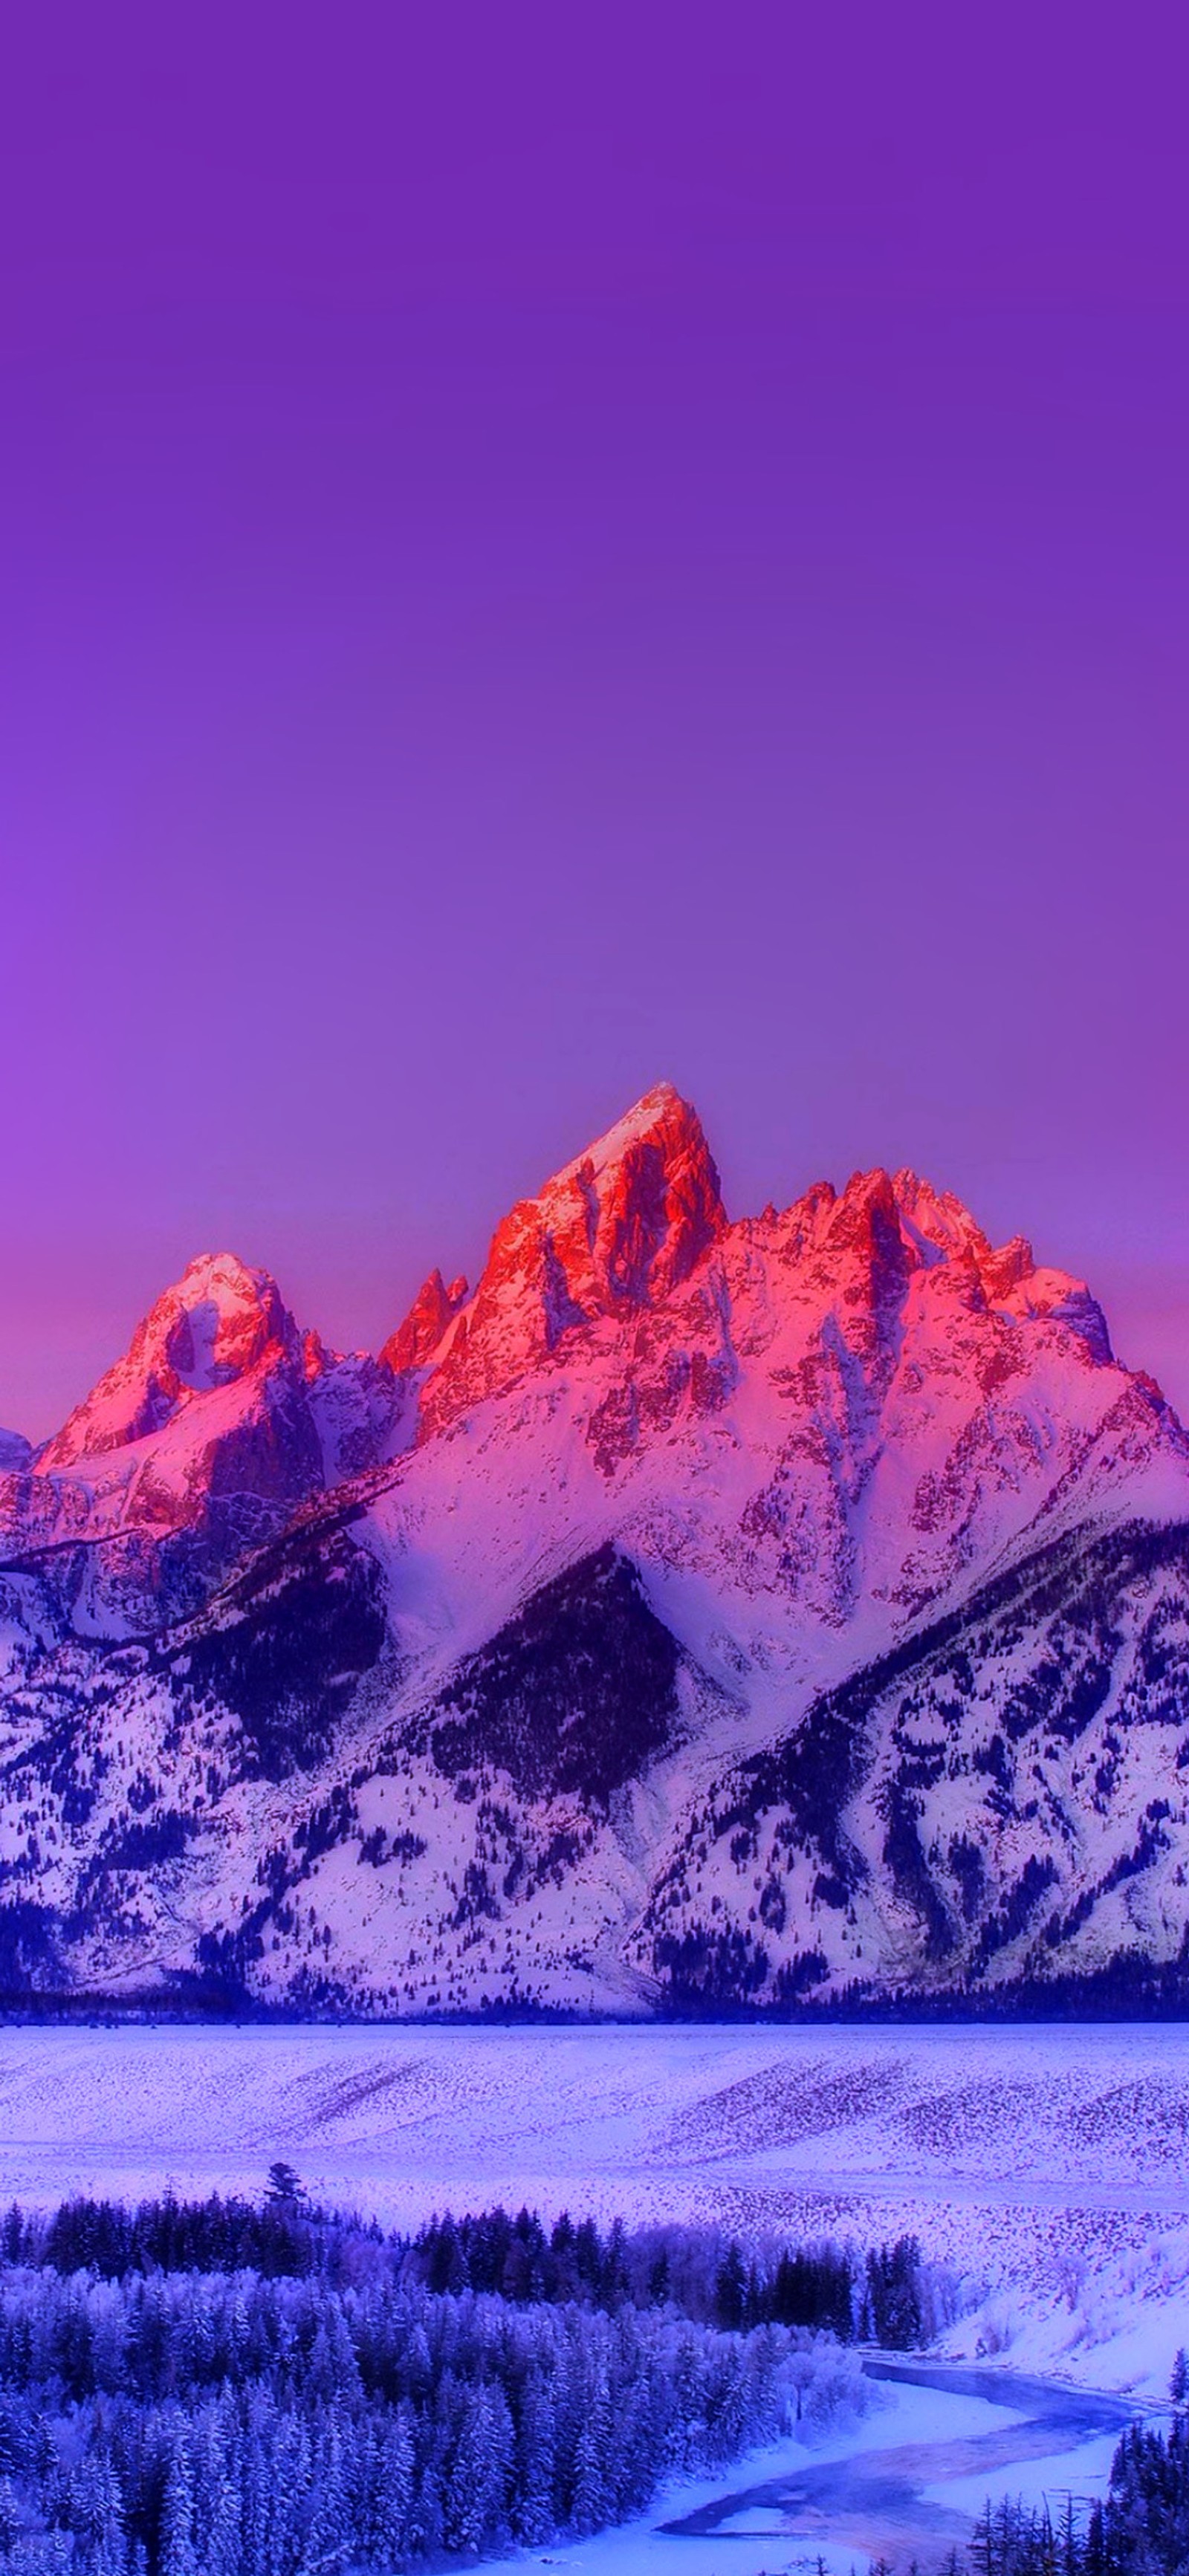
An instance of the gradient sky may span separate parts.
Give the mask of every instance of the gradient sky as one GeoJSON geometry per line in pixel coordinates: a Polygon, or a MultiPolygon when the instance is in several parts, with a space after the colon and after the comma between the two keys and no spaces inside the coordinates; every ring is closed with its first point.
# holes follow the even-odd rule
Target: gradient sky
{"type": "Polygon", "coordinates": [[[48,1432],[192,1252],[227,1245],[272,1268],[300,1315],[343,1344],[378,1342],[432,1261],[473,1274],[498,1215],[662,1074],[700,1106],[735,1213],[869,1163],[913,1163],[1098,1288],[1125,1358],[1150,1365],[1189,1408],[1189,1203],[1186,1190],[1189,483],[1189,19],[1177,8],[609,5],[121,7],[9,12],[0,62],[0,1086],[0,1421],[48,1432]]]}

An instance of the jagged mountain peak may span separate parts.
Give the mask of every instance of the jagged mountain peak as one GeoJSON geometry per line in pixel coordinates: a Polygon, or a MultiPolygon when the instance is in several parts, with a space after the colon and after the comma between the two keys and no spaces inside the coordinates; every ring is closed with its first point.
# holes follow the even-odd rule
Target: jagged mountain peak
{"type": "Polygon", "coordinates": [[[622,1163],[641,1144],[655,1144],[669,1161],[690,1152],[708,1153],[704,1131],[697,1111],[668,1080],[656,1084],[638,1098],[612,1125],[561,1168],[547,1188],[569,1180],[575,1172],[588,1165],[597,1178],[622,1163]]]}
{"type": "Polygon", "coordinates": [[[154,1307],[153,1316],[175,1304],[181,1310],[171,1328],[174,1364],[196,1393],[228,1382],[252,1369],[272,1349],[280,1347],[293,1354],[300,1341],[294,1320],[269,1272],[246,1264],[232,1253],[202,1254],[190,1262],[177,1285],[154,1307]]]}
{"type": "Polygon", "coordinates": [[[301,1343],[297,1328],[272,1276],[227,1252],[201,1254],[188,1264],[180,1279],[163,1292],[138,1326],[125,1353],[102,1377],[39,1456],[41,1468],[68,1467],[80,1459],[124,1446],[159,1430],[193,1398],[232,1384],[271,1362],[296,1357],[301,1343]]]}
{"type": "MultiPolygon", "coordinates": [[[[1038,1265],[1024,1236],[996,1247],[963,1201],[909,1168],[856,1170],[841,1189],[823,1179],[783,1211],[728,1223],[714,1163],[697,1112],[667,1083],[657,1086],[498,1225],[477,1291],[467,1302],[432,1275],[384,1357],[392,1367],[428,1369],[419,1415],[419,1440],[555,1360],[585,1366],[578,1354],[614,1326],[626,1373],[649,1351],[667,1378],[683,1373],[711,1405],[722,1401],[735,1373],[738,1348],[768,1334],[790,1299],[803,1318],[815,1310],[818,1346],[834,1335],[885,1385],[910,1316],[928,1376],[949,1340],[943,1375],[969,1379],[973,1393],[1040,1360],[1041,1339],[1003,1341],[1002,1326],[1065,1329],[1065,1366],[1111,1366],[1113,1354],[1104,1317],[1082,1280],[1038,1265]],[[981,1348],[972,1344],[970,1319],[982,1316],[988,1325],[981,1348]],[[757,1260],[768,1282],[757,1311],[757,1260]]],[[[616,1398],[622,1421],[600,1454],[621,1454],[629,1420],[672,1423],[672,1395],[657,1384],[649,1395],[616,1398]]]]}
{"type": "MultiPolygon", "coordinates": [[[[892,1173],[880,1165],[853,1172],[840,1191],[827,1179],[814,1184],[777,1222],[793,1220],[817,1248],[843,1252],[851,1246],[869,1248],[873,1242],[899,1243],[909,1268],[930,1267],[942,1259],[973,1260],[978,1267],[997,1257],[987,1236],[965,1204],[952,1192],[942,1191],[908,1167],[892,1173]]],[[[1020,1237],[1017,1241],[1028,1268],[1032,1267],[1031,1250],[1020,1237]]]]}
{"type": "Polygon", "coordinates": [[[644,1095],[620,1120],[544,1184],[534,1196],[515,1205],[497,1228],[475,1296],[462,1312],[430,1400],[430,1420],[438,1423],[552,1353],[568,1332],[604,1318],[624,1318],[666,1300],[728,1229],[719,1179],[697,1112],[666,1082],[644,1095]]]}
{"type": "MultiPolygon", "coordinates": [[[[577,1304],[588,1314],[641,1303],[679,1284],[728,1225],[718,1175],[698,1114],[666,1081],[654,1087],[505,1221],[513,1243],[526,1231],[551,1230],[564,1247],[561,1261],[577,1304]]],[[[492,1247],[493,1262],[506,1232],[501,1226],[492,1247]]]]}
{"type": "Polygon", "coordinates": [[[452,1320],[467,1298],[468,1282],[464,1276],[458,1276],[448,1286],[443,1280],[440,1270],[435,1267],[422,1285],[402,1323],[386,1341],[380,1353],[381,1361],[397,1374],[423,1367],[431,1360],[452,1320]]]}
{"type": "Polygon", "coordinates": [[[927,1245],[942,1255],[973,1251],[980,1259],[991,1252],[989,1240],[971,1212],[953,1191],[938,1190],[932,1182],[911,1168],[903,1166],[891,1179],[891,1190],[902,1224],[914,1230],[927,1245]]]}
{"type": "Polygon", "coordinates": [[[885,1311],[902,1304],[913,1277],[922,1272],[937,1272],[959,1300],[1023,1319],[1067,1323],[1093,1358],[1107,1365],[1114,1358],[1105,1318],[1084,1282],[1072,1274],[1037,1264],[1031,1243],[1021,1234],[996,1247],[963,1201],[907,1168],[893,1174],[880,1166],[854,1172],[840,1191],[830,1181],[819,1181],[782,1213],[769,1206],[759,1220],[745,1220],[737,1232],[775,1238],[785,1261],[798,1265],[827,1300],[837,1292],[847,1305],[885,1311]]]}

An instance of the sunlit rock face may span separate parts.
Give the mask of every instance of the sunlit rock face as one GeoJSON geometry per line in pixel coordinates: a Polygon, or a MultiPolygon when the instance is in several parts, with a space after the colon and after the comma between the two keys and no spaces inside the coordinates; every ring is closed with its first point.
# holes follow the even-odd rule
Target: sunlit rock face
{"type": "Polygon", "coordinates": [[[537,1196],[516,1206],[498,1227],[476,1293],[466,1304],[422,1401],[426,1423],[433,1429],[553,1356],[569,1337],[599,1320],[624,1325],[661,1312],[728,1228],[715,1167],[695,1112],[666,1084],[648,1095],[618,1125],[548,1183],[537,1196]]]}
{"type": "Polygon", "coordinates": [[[181,1280],[162,1295],[135,1331],[127,1352],[104,1376],[42,1453],[38,1464],[48,1472],[132,1443],[160,1431],[201,1396],[260,1378],[297,1357],[297,1330],[271,1277],[226,1255],[201,1257],[190,1263],[181,1280]]]}
{"type": "Polygon", "coordinates": [[[476,1288],[433,1272],[379,1354],[337,1354],[295,1323],[273,1279],[227,1255],[202,1257],[152,1308],[121,1358],[43,1450],[0,1442],[0,1642],[9,1801],[0,1817],[0,1972],[9,1902],[18,1978],[129,1984],[184,1973],[236,1992],[360,2011],[535,2004],[787,2009],[854,1989],[978,1989],[1099,1974],[1128,1951],[1174,1976],[1186,1919],[1184,1759],[1189,1765],[1189,1445],[1154,1384],[1116,1363],[1103,1315],[1082,1282],[1038,1265],[1022,1238],[996,1248],[958,1201],[906,1170],[817,1183],[790,1207],[730,1221],[697,1113],[663,1084],[499,1224],[476,1288]]]}
{"type": "Polygon", "coordinates": [[[419,1369],[433,1359],[454,1316],[466,1300],[469,1285],[464,1277],[458,1277],[448,1286],[443,1282],[440,1271],[435,1268],[424,1283],[404,1320],[383,1346],[381,1358],[396,1374],[419,1369]]]}

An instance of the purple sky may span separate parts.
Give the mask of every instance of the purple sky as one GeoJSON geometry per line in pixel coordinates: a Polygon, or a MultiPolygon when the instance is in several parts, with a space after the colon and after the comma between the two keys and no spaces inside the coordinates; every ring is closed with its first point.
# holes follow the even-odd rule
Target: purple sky
{"type": "Polygon", "coordinates": [[[1189,189],[1184,124],[1189,29],[1182,8],[667,6],[227,7],[98,10],[73,1],[9,19],[0,69],[0,867],[2,871],[0,1419],[39,1435],[57,1422],[191,1252],[226,1245],[274,1269],[301,1316],[347,1344],[378,1341],[432,1261],[473,1273],[498,1214],[662,1074],[698,1102],[736,1212],[871,1162],[913,1163],[1098,1287],[1122,1348],[1189,1406],[1189,1220],[1185,1168],[1189,874],[1189,189]]]}

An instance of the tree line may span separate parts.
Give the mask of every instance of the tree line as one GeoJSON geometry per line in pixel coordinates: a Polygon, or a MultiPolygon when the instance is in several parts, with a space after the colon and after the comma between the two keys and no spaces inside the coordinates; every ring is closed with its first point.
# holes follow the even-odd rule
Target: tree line
{"type": "Polygon", "coordinates": [[[310,2208],[289,2168],[276,2166],[284,2181],[260,2205],[235,2197],[182,2203],[168,2195],[133,2209],[105,2200],[73,2198],[46,2220],[14,2208],[0,2221],[0,2262],[118,2278],[137,2271],[251,2271],[268,2278],[320,2276],[335,2284],[374,2276],[437,2293],[495,2295],[514,2305],[579,2305],[604,2309],[673,2307],[691,2320],[737,2333],[764,2324],[799,2327],[896,2349],[914,2348],[925,2338],[927,2282],[917,2240],[908,2236],[862,2254],[829,2242],[746,2251],[715,2228],[683,2225],[601,2229],[591,2217],[575,2222],[564,2212],[548,2231],[536,2212],[495,2209],[471,2215],[436,2217],[411,2237],[310,2208]]]}
{"type": "Polygon", "coordinates": [[[617,2220],[604,2236],[590,2217],[575,2225],[565,2213],[547,2234],[536,2213],[495,2210],[472,2216],[435,2219],[410,2241],[405,2272],[435,2291],[495,2292],[513,2302],[582,2302],[615,2311],[628,2303],[640,2309],[673,2303],[687,2317],[734,2332],[772,2323],[830,2333],[843,2343],[863,2339],[891,2349],[911,2349],[923,2340],[926,2300],[920,2245],[909,2235],[861,2255],[832,2243],[751,2251],[713,2229],[686,2226],[627,2229],[617,2220]]]}

